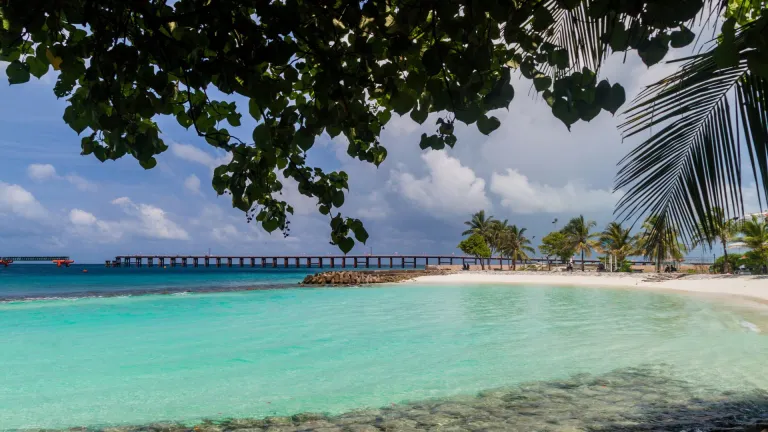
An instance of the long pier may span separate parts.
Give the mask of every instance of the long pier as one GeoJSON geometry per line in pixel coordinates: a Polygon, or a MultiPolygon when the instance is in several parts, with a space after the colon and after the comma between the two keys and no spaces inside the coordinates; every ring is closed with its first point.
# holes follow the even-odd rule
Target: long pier
{"type": "MultiPolygon", "coordinates": [[[[155,266],[164,267],[219,267],[306,268],[417,268],[420,266],[435,265],[481,264],[479,259],[471,256],[437,255],[401,255],[315,256],[210,256],[180,255],[176,256],[164,255],[125,255],[116,256],[114,260],[105,262],[106,267],[151,267],[155,266]]],[[[483,260],[486,265],[497,266],[511,266],[513,261],[509,258],[503,258],[495,257],[483,260]]],[[[557,264],[556,260],[540,258],[533,258],[519,264],[528,263],[557,264]]],[[[585,264],[598,264],[599,260],[585,260],[585,264]]],[[[573,264],[581,265],[580,260],[573,264]]]]}

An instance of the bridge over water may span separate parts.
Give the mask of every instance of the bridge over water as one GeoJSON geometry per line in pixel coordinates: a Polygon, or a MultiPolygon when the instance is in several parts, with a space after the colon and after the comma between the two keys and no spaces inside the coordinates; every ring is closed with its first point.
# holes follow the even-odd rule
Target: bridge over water
{"type": "MultiPolygon", "coordinates": [[[[439,255],[383,255],[333,256],[329,255],[323,256],[216,256],[204,255],[200,256],[190,255],[126,255],[115,257],[113,261],[106,260],[106,267],[137,267],[158,265],[163,268],[167,263],[172,267],[208,267],[212,266],[219,267],[276,267],[313,268],[348,268],[415,268],[419,266],[439,265],[480,264],[479,259],[469,256],[439,255]]],[[[490,259],[491,264],[497,266],[512,266],[511,259],[495,257],[490,259]]],[[[556,260],[538,259],[534,258],[524,261],[527,263],[556,264],[556,260]]],[[[585,264],[597,264],[599,260],[585,260],[585,264]]],[[[484,258],[486,264],[490,261],[484,258]]]]}
{"type": "Polygon", "coordinates": [[[0,256],[0,266],[9,267],[7,266],[15,262],[50,262],[55,263],[58,267],[65,266],[67,267],[74,262],[67,256],[10,256],[6,257],[0,256]]]}

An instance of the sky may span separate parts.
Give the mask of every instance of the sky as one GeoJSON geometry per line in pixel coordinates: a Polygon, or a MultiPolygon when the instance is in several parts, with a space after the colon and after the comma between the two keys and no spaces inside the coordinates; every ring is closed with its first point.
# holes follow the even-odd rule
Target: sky
{"type": "MultiPolygon", "coordinates": [[[[329,241],[328,217],[318,214],[315,201],[296,192],[295,183],[288,180],[283,196],[295,209],[287,239],[279,232],[268,234],[256,225],[246,223],[245,214],[231,206],[228,196],[217,196],[211,186],[212,171],[229,157],[166,116],[157,119],[169,149],[158,157],[157,167],[146,171],[131,157],[101,163],[93,156],[80,156],[80,137],[61,120],[67,101],[57,100],[51,91],[56,78],[51,74],[22,85],[0,87],[0,255],[68,255],[81,263],[97,263],[124,254],[206,254],[291,255],[340,253],[329,241]]],[[[351,254],[460,254],[456,248],[466,221],[478,210],[526,228],[536,246],[544,235],[580,214],[597,221],[599,229],[614,219],[613,210],[623,191],[612,192],[617,163],[638,141],[623,142],[616,128],[621,119],[604,112],[590,123],[578,122],[569,132],[542,100],[535,97],[529,81],[513,78],[516,95],[508,110],[494,112],[502,126],[488,137],[478,132],[475,126],[457,125],[458,142],[454,149],[439,151],[418,149],[421,132],[434,133],[436,116],[430,116],[422,126],[395,114],[380,139],[388,151],[388,159],[379,167],[348,158],[345,139],[320,136],[308,155],[309,162],[326,170],[341,169],[350,175],[350,190],[341,213],[362,219],[370,235],[367,245],[357,245],[351,254]]],[[[634,54],[610,57],[600,76],[623,85],[630,100],[645,86],[674,70],[669,64],[646,68],[634,54]]],[[[250,136],[253,120],[241,126],[243,136],[250,136]]],[[[248,101],[236,99],[241,111],[248,101]]],[[[0,73],[4,77],[5,64],[0,63],[0,73]]]]}

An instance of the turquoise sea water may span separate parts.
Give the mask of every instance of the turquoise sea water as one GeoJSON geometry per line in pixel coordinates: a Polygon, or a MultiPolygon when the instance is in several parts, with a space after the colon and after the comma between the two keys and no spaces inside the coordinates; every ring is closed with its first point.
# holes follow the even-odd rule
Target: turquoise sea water
{"type": "Polygon", "coordinates": [[[0,301],[29,298],[74,297],[144,294],[148,293],[211,290],[228,290],[252,288],[278,287],[299,282],[308,274],[321,271],[317,268],[276,268],[224,267],[220,268],[212,267],[163,268],[159,267],[125,268],[107,268],[102,265],[76,265],[66,268],[59,268],[50,264],[14,264],[6,268],[0,266],[0,301]]]}
{"type": "Polygon", "coordinates": [[[768,389],[768,337],[748,324],[766,318],[762,311],[747,311],[689,296],[613,290],[546,287],[452,286],[395,285],[364,288],[293,289],[15,302],[0,303],[0,429],[143,424],[161,421],[197,422],[204,418],[259,417],[312,411],[336,414],[364,407],[381,407],[404,402],[473,394],[481,390],[540,380],[550,381],[581,373],[602,374],[637,366],[660,368],[677,382],[737,393],[768,389]]]}

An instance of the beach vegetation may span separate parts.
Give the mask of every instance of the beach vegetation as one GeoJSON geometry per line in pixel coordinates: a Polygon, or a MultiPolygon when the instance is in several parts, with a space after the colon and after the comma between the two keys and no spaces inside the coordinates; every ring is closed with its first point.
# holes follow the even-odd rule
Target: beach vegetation
{"type": "Polygon", "coordinates": [[[725,211],[718,207],[714,207],[708,212],[703,224],[707,224],[708,228],[702,227],[695,231],[692,244],[693,247],[702,246],[712,251],[714,245],[719,243],[722,248],[724,257],[719,271],[723,273],[727,273],[734,270],[737,267],[732,267],[732,262],[729,258],[728,253],[728,245],[737,236],[740,229],[738,222],[738,218],[731,219],[726,217],[725,211]]]}
{"type": "Polygon", "coordinates": [[[531,241],[525,234],[527,228],[519,228],[515,225],[507,226],[502,235],[499,249],[503,257],[510,258],[510,266],[516,271],[516,262],[528,260],[531,257],[528,255],[536,252],[531,245],[531,241]]]}
{"type": "Polygon", "coordinates": [[[768,264],[768,219],[754,215],[749,219],[744,221],[741,226],[741,236],[735,239],[744,243],[747,247],[751,249],[753,259],[760,262],[760,268],[764,265],[768,264]]]}
{"type": "Polygon", "coordinates": [[[643,230],[638,239],[638,249],[642,255],[655,263],[656,272],[661,272],[662,263],[666,261],[682,261],[688,249],[681,239],[677,227],[671,225],[669,219],[657,216],[652,216],[647,218],[642,227],[643,230]]]}
{"type": "Polygon", "coordinates": [[[479,234],[473,234],[463,240],[458,244],[458,248],[465,254],[479,259],[482,269],[485,269],[484,259],[491,258],[491,251],[484,237],[479,234]]]}
{"type": "Polygon", "coordinates": [[[558,257],[561,262],[565,262],[575,254],[575,249],[571,243],[568,240],[567,236],[561,231],[554,231],[544,236],[541,241],[541,245],[539,247],[539,251],[546,256],[558,257]]]}
{"type": "Polygon", "coordinates": [[[568,243],[575,253],[581,253],[581,270],[584,271],[584,262],[585,256],[590,257],[592,252],[599,248],[600,243],[598,239],[601,234],[591,231],[596,225],[596,222],[592,220],[586,220],[583,215],[571,219],[562,230],[566,237],[568,243]]]}
{"type": "Polygon", "coordinates": [[[620,222],[610,222],[599,236],[599,246],[598,248],[601,252],[615,256],[616,262],[621,263],[629,256],[634,255],[637,251],[637,237],[631,234],[631,228],[624,228],[620,222]]]}
{"type": "Polygon", "coordinates": [[[720,2],[655,0],[621,1],[567,0],[414,1],[410,0],[308,1],[179,0],[174,2],[114,0],[103,2],[67,0],[34,3],[0,1],[0,61],[12,86],[55,73],[54,95],[67,101],[62,119],[81,136],[81,152],[103,162],[129,156],[149,170],[168,146],[158,124],[168,116],[212,146],[232,154],[232,159],[213,170],[211,187],[269,232],[286,231],[293,206],[282,195],[288,178],[302,195],[314,198],[318,212],[329,218],[330,241],[345,253],[369,237],[361,220],[340,214],[351,180],[345,171],[328,171],[313,165],[307,155],[321,136],[344,139],[349,156],[379,167],[388,154],[379,137],[395,113],[417,122],[434,121],[434,131],[420,135],[419,148],[439,150],[457,145],[456,121],[489,135],[501,125],[492,111],[508,107],[515,94],[510,77],[520,75],[529,82],[567,129],[579,121],[590,121],[603,112],[616,114],[627,98],[621,84],[597,77],[604,60],[612,53],[624,56],[634,50],[648,67],[660,63],[671,49],[694,44],[693,23],[704,15],[725,16],[720,33],[702,53],[683,59],[680,71],[648,88],[630,108],[628,120],[622,127],[627,138],[652,129],[653,135],[624,160],[616,188],[627,188],[619,208],[628,215],[655,214],[691,232],[710,202],[721,207],[727,197],[740,204],[741,154],[749,154],[754,178],[768,178],[765,127],[766,56],[765,30],[768,17],[763,4],[749,0],[720,2]],[[742,134],[748,153],[736,147],[742,134]]]}

